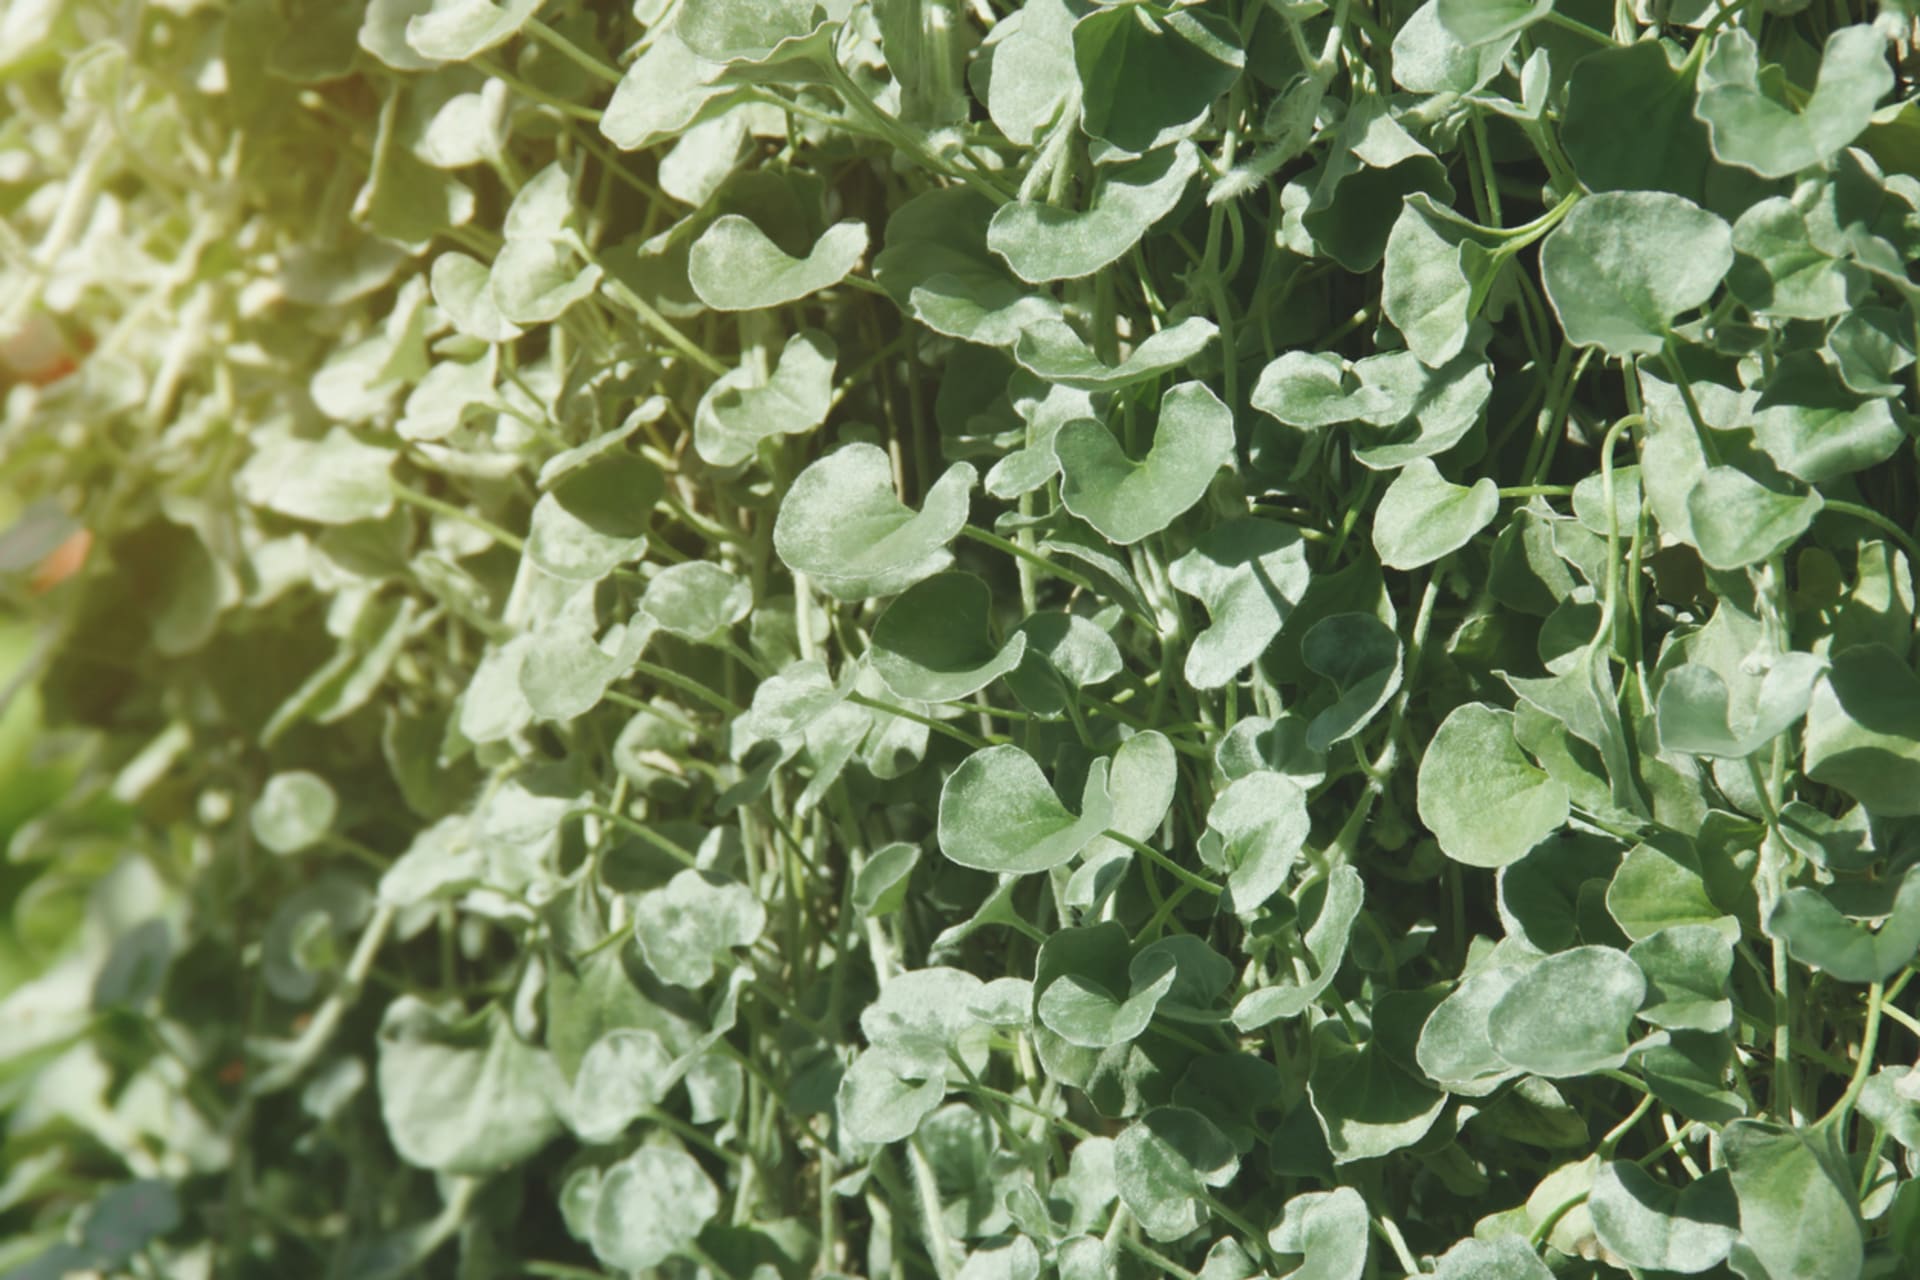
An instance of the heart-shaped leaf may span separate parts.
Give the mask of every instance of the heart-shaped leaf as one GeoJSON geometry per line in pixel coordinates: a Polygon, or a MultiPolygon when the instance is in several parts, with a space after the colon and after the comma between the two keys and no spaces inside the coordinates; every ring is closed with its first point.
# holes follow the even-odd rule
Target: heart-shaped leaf
{"type": "Polygon", "coordinates": [[[1229,25],[1213,14],[1179,9],[1154,14],[1117,7],[1096,9],[1078,21],[1072,31],[1073,53],[1080,80],[1081,121],[1086,133],[1126,153],[1143,154],[1191,135],[1203,121],[1213,102],[1235,82],[1246,59],[1229,25]]]}
{"type": "Polygon", "coordinates": [[[965,524],[976,473],[967,463],[955,463],[934,482],[919,513],[907,507],[894,495],[892,465],[885,451],[873,445],[854,443],[818,460],[799,473],[782,500],[774,529],[774,548],[788,568],[806,574],[839,599],[856,599],[893,594],[945,567],[951,559],[945,548],[965,524]]]}
{"type": "Polygon", "coordinates": [[[1070,860],[1112,824],[1113,804],[1108,791],[1108,762],[1098,759],[1089,767],[1078,816],[1066,809],[1034,759],[1015,745],[1002,745],[975,751],[950,775],[942,788],[938,816],[939,843],[948,858],[964,867],[1015,875],[1047,870],[1070,860]]]}
{"type": "Polygon", "coordinates": [[[1236,913],[1251,914],[1282,887],[1310,832],[1305,793],[1296,783],[1280,774],[1261,771],[1235,781],[1216,798],[1207,816],[1208,831],[1215,833],[1220,841],[1210,854],[1203,844],[1202,857],[1213,868],[1228,873],[1229,900],[1236,913]]]}
{"type": "Polygon", "coordinates": [[[1126,546],[1161,530],[1200,500],[1216,472],[1231,461],[1234,442],[1232,414],[1205,385],[1191,381],[1170,389],[1162,398],[1152,446],[1143,460],[1132,461],[1105,425],[1085,420],[1066,423],[1054,437],[1054,449],[1062,467],[1061,502],[1113,542],[1126,546]]]}
{"type": "Polygon", "coordinates": [[[1202,1114],[1186,1107],[1154,1107],[1116,1138],[1113,1156],[1115,1180],[1122,1200],[1153,1239],[1167,1242],[1184,1236],[1205,1220],[1205,1201],[1210,1189],[1228,1185],[1239,1168],[1239,1158],[1230,1141],[1202,1114]]]}
{"type": "Polygon", "coordinates": [[[829,228],[803,259],[790,257],[749,219],[734,213],[715,219],[692,245],[688,266],[689,281],[702,301],[716,310],[731,311],[773,307],[793,302],[844,280],[868,249],[868,234],[864,223],[848,219],[829,228]]]}
{"type": "Polygon", "coordinates": [[[1790,1128],[1773,1122],[1741,1119],[1727,1124],[1721,1133],[1722,1149],[1738,1206],[1742,1240],[1769,1276],[1792,1276],[1806,1280],[1850,1280],[1860,1274],[1863,1253],[1862,1232],[1850,1172],[1831,1130],[1790,1128]]]}
{"type": "Polygon", "coordinates": [[[1199,168],[1198,151],[1183,141],[1129,164],[1102,169],[1099,188],[1085,212],[1074,212],[1043,203],[1015,202],[1002,206],[992,217],[987,234],[987,245],[1007,262],[1016,276],[1033,284],[1087,276],[1119,260],[1158,220],[1170,212],[1199,168]]]}
{"type": "Polygon", "coordinates": [[[1700,477],[1685,497],[1695,545],[1704,561],[1713,569],[1736,570],[1776,555],[1803,535],[1824,504],[1818,490],[1799,494],[1784,493],[1763,485],[1733,466],[1711,466],[1700,477]]]}
{"type": "Polygon", "coordinates": [[[1415,569],[1458,550],[1493,520],[1498,510],[1498,486],[1491,477],[1482,477],[1471,486],[1457,486],[1446,480],[1429,458],[1419,458],[1403,468],[1383,495],[1374,515],[1373,542],[1383,564],[1393,569],[1415,569]]]}
{"type": "Polygon", "coordinates": [[[949,572],[922,580],[894,599],[874,626],[870,655],[874,668],[894,694],[926,702],[950,702],[966,698],[1018,667],[1025,653],[1027,636],[1017,631],[1002,644],[994,643],[991,632],[992,592],[985,582],[973,575],[949,572]]]}
{"type": "Polygon", "coordinates": [[[1297,530],[1277,522],[1248,518],[1220,522],[1201,534],[1193,549],[1169,566],[1169,579],[1175,588],[1202,601],[1212,621],[1191,643],[1184,664],[1187,681],[1196,688],[1220,688],[1261,655],[1280,630],[1287,617],[1305,595],[1311,575],[1306,562],[1304,541],[1297,530]]]}

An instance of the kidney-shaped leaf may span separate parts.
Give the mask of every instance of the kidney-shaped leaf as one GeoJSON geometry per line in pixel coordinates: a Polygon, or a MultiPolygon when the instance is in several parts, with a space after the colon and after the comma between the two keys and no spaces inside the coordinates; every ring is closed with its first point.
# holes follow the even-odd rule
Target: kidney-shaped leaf
{"type": "Polygon", "coordinates": [[[751,220],[737,214],[724,214],[708,226],[690,248],[687,276],[700,300],[716,310],[731,311],[779,306],[798,300],[845,279],[867,250],[868,234],[864,222],[846,220],[828,228],[804,259],[790,257],[751,220]]]}
{"type": "Polygon", "coordinates": [[[969,464],[955,463],[931,486],[922,510],[916,514],[894,495],[891,463],[884,449],[858,442],[815,461],[798,475],[782,500],[774,530],[774,547],[788,568],[806,574],[832,594],[846,600],[893,594],[945,567],[951,558],[945,549],[966,522],[975,472],[969,464]]]}
{"type": "Polygon", "coordinates": [[[515,35],[539,7],[542,0],[507,0],[503,5],[484,0],[434,0],[429,10],[409,19],[405,29],[406,42],[420,58],[445,62],[466,61],[500,44],[515,35]]]}
{"type": "Polygon", "coordinates": [[[837,347],[827,335],[810,328],[787,339],[771,375],[762,379],[760,370],[749,365],[733,369],[714,382],[699,400],[694,419],[694,445],[703,460],[718,468],[734,468],[751,459],[761,442],[777,435],[802,434],[823,423],[831,404],[837,347]]]}
{"type": "Polygon", "coordinates": [[[1471,486],[1455,485],[1445,479],[1430,458],[1418,458],[1404,467],[1385,491],[1373,518],[1373,543],[1384,566],[1404,570],[1419,568],[1459,549],[1493,520],[1499,508],[1498,485],[1491,477],[1483,476],[1471,486]]]}
{"type": "Polygon", "coordinates": [[[1881,643],[1855,644],[1834,655],[1832,669],[1816,687],[1807,718],[1803,761],[1809,777],[1851,795],[1873,814],[1886,817],[1920,815],[1920,680],[1901,657],[1881,643]]]}
{"type": "Polygon", "coordinates": [[[1729,686],[1716,670],[1701,664],[1685,663],[1669,672],[1661,686],[1657,704],[1657,722],[1661,742],[1664,748],[1693,754],[1737,759],[1749,756],[1796,723],[1808,708],[1816,681],[1829,664],[1813,654],[1793,652],[1776,656],[1753,696],[1753,706],[1733,711],[1729,686]]]}
{"type": "Polygon", "coordinates": [[[1332,683],[1338,695],[1332,705],[1318,712],[1308,727],[1307,740],[1310,749],[1321,753],[1363,729],[1400,687],[1402,650],[1397,634],[1373,614],[1351,613],[1333,614],[1318,621],[1301,639],[1301,655],[1306,665],[1332,683]]]}
{"type": "Polygon", "coordinates": [[[1725,1257],[1739,1235],[1738,1208],[1727,1172],[1718,1169],[1678,1190],[1660,1184],[1634,1163],[1607,1162],[1596,1171],[1588,1205],[1599,1240],[1616,1255],[1634,1266],[1678,1273],[1694,1273],[1711,1269],[1725,1257]]]}
{"type": "Polygon", "coordinates": [[[1437,729],[1420,764],[1417,777],[1417,810],[1447,856],[1467,865],[1491,868],[1514,862],[1567,821],[1571,809],[1567,788],[1526,759],[1514,738],[1512,713],[1479,702],[1458,706],[1437,729]]]}
{"type": "Polygon", "coordinates": [[[1042,203],[1021,201],[1001,206],[988,225],[987,243],[1023,281],[1039,283],[1085,276],[1112,264],[1142,238],[1153,224],[1170,212],[1199,168],[1198,151],[1183,141],[1129,164],[1102,169],[1099,188],[1086,212],[1077,212],[1042,203]]]}
{"type": "Polygon", "coordinates": [[[870,654],[874,668],[894,694],[926,702],[948,702],[965,698],[1018,667],[1026,650],[1027,636],[1017,631],[1001,644],[994,643],[991,631],[992,592],[984,581],[970,574],[946,572],[918,582],[893,600],[874,626],[870,654]]]}
{"type": "Polygon", "coordinates": [[[1292,1197],[1283,1207],[1280,1220],[1268,1233],[1268,1246],[1278,1253],[1304,1255],[1299,1267],[1287,1273],[1289,1280],[1359,1280],[1366,1269],[1370,1245],[1370,1215],[1364,1198],[1350,1186],[1327,1192],[1304,1192],[1292,1197]]]}
{"type": "Polygon", "coordinates": [[[1659,353],[1675,316],[1707,302],[1733,263],[1732,232],[1726,221],[1679,196],[1658,192],[1603,192],[1582,199],[1547,238],[1540,252],[1544,285],[1569,339],[1579,345],[1598,345],[1610,356],[1659,353]]]}
{"type": "Polygon", "coordinates": [[[1547,957],[1524,972],[1488,1014],[1488,1040],[1503,1060],[1522,1071],[1551,1078],[1578,1076],[1619,1067],[1627,1059],[1629,1027],[1647,992],[1644,972],[1624,952],[1604,946],[1581,946],[1547,957]]]}
{"type": "Polygon", "coordinates": [[[1305,556],[1305,543],[1297,529],[1274,521],[1243,517],[1216,524],[1200,535],[1193,548],[1169,567],[1169,580],[1176,589],[1199,599],[1209,611],[1210,625],[1193,639],[1184,662],[1185,677],[1194,688],[1220,688],[1260,656],[1277,635],[1288,616],[1305,595],[1311,576],[1305,556]]]}
{"type": "Polygon", "coordinates": [[[1100,758],[1088,770],[1079,816],[1065,808],[1035,760],[1017,746],[1002,745],[975,751],[949,776],[942,789],[937,822],[941,850],[954,862],[974,869],[1013,874],[1043,871],[1067,862],[1111,825],[1113,805],[1108,788],[1108,761],[1100,758]]]}
{"type": "Polygon", "coordinates": [[[1162,529],[1200,500],[1216,472],[1231,461],[1235,437],[1231,412],[1203,383],[1187,382],[1172,388],[1162,398],[1153,444],[1143,461],[1132,461],[1105,425],[1088,420],[1068,422],[1055,434],[1054,447],[1062,471],[1061,500],[1067,508],[1114,542],[1126,546],[1162,529]]]}
{"type": "Polygon", "coordinates": [[[1876,931],[1863,922],[1848,918],[1817,887],[1792,888],[1782,895],[1766,923],[1769,933],[1784,940],[1794,958],[1844,982],[1861,983],[1884,981],[1900,971],[1920,950],[1920,867],[1910,868],[1900,882],[1886,919],[1876,931]]]}
{"type": "Polygon", "coordinates": [[[1848,26],[1831,33],[1826,42],[1814,92],[1799,112],[1763,91],[1759,50],[1750,33],[1736,25],[1718,35],[1701,66],[1696,114],[1706,123],[1714,153],[1723,163],[1739,165],[1770,178],[1782,178],[1826,161],[1868,127],[1877,101],[1895,86],[1884,36],[1873,25],[1848,26]]]}
{"type": "Polygon", "coordinates": [[[1191,316],[1140,341],[1118,364],[1109,365],[1064,322],[1054,318],[1039,318],[1025,325],[1014,342],[1013,357],[1022,367],[1047,382],[1078,390],[1113,390],[1178,370],[1210,343],[1218,331],[1213,321],[1200,316],[1191,316]]]}

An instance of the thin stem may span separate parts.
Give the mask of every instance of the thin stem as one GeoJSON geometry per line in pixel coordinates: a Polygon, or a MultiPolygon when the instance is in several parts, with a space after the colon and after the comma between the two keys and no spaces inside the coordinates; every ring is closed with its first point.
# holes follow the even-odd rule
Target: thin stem
{"type": "Polygon", "coordinates": [[[1147,844],[1121,832],[1109,829],[1103,835],[1137,852],[1193,888],[1217,897],[1225,891],[1222,887],[1179,865],[1160,851],[1147,844]]]}
{"type": "Polygon", "coordinates": [[[688,694],[727,714],[737,716],[743,713],[744,709],[732,701],[697,682],[670,669],[642,660],[635,660],[630,667],[632,671],[645,675],[688,694]]]}
{"type": "Polygon", "coordinates": [[[408,486],[397,479],[390,479],[390,490],[396,498],[408,504],[465,524],[485,534],[500,545],[521,555],[525,550],[524,540],[482,517],[446,501],[431,496],[408,486]]]}
{"type": "MultiPolygon", "coordinates": [[[[983,749],[994,744],[986,739],[975,736],[951,724],[866,695],[856,691],[847,693],[848,700],[860,705],[921,724],[975,750],[983,749]]],[[[1002,738],[996,740],[1002,742],[1007,741],[1002,738]]]]}
{"type": "Polygon", "coordinates": [[[1905,530],[1881,513],[1861,504],[1829,498],[1825,500],[1824,511],[1859,519],[1874,526],[1893,537],[1914,561],[1920,561],[1920,544],[1905,530]]]}
{"type": "Polygon", "coordinates": [[[1864,1089],[1875,1058],[1884,1002],[1884,984],[1877,980],[1869,985],[1867,1016],[1858,1056],[1852,1076],[1843,1095],[1828,1114],[1818,1123],[1822,1127],[1840,1128],[1844,1126],[1864,1089]]]}
{"type": "Polygon", "coordinates": [[[1045,570],[1055,576],[1083,590],[1091,592],[1095,590],[1091,581],[1078,573],[1057,564],[1033,551],[1027,549],[1014,542],[969,524],[960,529],[961,535],[1014,556],[1045,570]]]}
{"type": "Polygon", "coordinates": [[[529,18],[524,28],[541,41],[594,77],[612,85],[618,85],[623,77],[620,71],[588,53],[538,18],[529,18]]]}

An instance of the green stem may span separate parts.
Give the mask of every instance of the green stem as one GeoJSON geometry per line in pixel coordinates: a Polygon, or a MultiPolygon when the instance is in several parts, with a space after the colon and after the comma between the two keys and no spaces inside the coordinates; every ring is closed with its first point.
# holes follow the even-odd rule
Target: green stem
{"type": "Polygon", "coordinates": [[[465,524],[485,534],[500,545],[521,555],[525,550],[524,540],[487,520],[462,508],[409,487],[397,479],[390,479],[390,488],[394,497],[408,504],[465,524]]]}
{"type": "Polygon", "coordinates": [[[1091,592],[1096,590],[1089,579],[1009,540],[969,524],[960,529],[961,535],[1021,559],[1083,590],[1091,592]]]}
{"type": "Polygon", "coordinates": [[[537,18],[529,18],[525,27],[528,32],[585,71],[603,82],[617,86],[623,78],[621,72],[588,53],[560,33],[537,18]]]}
{"type": "Polygon", "coordinates": [[[857,704],[923,725],[975,750],[979,750],[1007,739],[996,737],[993,741],[975,736],[947,722],[932,718],[853,690],[847,694],[848,700],[857,704]]]}
{"type": "Polygon", "coordinates": [[[1829,498],[1824,501],[1824,510],[1835,514],[1856,518],[1874,526],[1893,537],[1915,562],[1920,562],[1920,544],[1905,530],[1881,513],[1861,504],[1829,498]]]}
{"type": "Polygon", "coordinates": [[[1196,889],[1217,897],[1225,891],[1222,887],[1179,865],[1160,851],[1145,843],[1118,831],[1110,829],[1103,833],[1105,837],[1122,844],[1140,854],[1178,879],[1196,889]]]}
{"type": "Polygon", "coordinates": [[[743,713],[744,709],[732,701],[697,682],[670,669],[642,660],[635,660],[631,666],[631,671],[648,676],[662,683],[686,693],[729,715],[737,716],[743,713]]]}
{"type": "Polygon", "coordinates": [[[634,819],[616,810],[604,806],[589,805],[587,811],[613,823],[650,846],[689,867],[697,866],[697,856],[670,839],[656,832],[634,819]]]}
{"type": "Polygon", "coordinates": [[[1818,1122],[1818,1127],[1840,1128],[1844,1126],[1864,1089],[1875,1058],[1884,1002],[1884,984],[1877,981],[1869,985],[1867,1016],[1857,1060],[1852,1076],[1844,1093],[1829,1113],[1818,1122]]]}

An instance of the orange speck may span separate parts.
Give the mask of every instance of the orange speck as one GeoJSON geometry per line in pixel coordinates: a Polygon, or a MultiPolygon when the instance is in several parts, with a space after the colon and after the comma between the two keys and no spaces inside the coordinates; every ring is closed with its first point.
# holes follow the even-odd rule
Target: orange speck
{"type": "Polygon", "coordinates": [[[85,564],[93,543],[93,536],[89,530],[83,528],[75,531],[41,561],[30,580],[30,587],[34,594],[42,594],[78,572],[85,564]]]}

